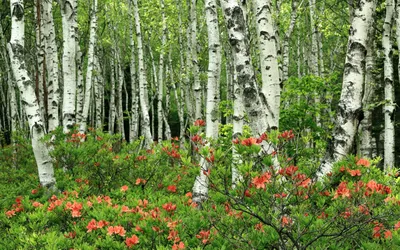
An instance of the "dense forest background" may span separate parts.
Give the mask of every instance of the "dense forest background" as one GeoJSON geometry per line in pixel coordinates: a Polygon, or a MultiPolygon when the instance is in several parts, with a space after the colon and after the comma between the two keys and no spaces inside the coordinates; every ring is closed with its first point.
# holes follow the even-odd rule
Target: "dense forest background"
{"type": "MultiPolygon", "coordinates": [[[[216,113],[221,124],[232,123],[234,115],[235,81],[242,81],[237,72],[226,18],[218,2],[198,1],[44,1],[27,1],[22,8],[12,8],[23,1],[2,1],[0,9],[1,35],[0,94],[1,108],[1,142],[3,146],[12,143],[12,131],[29,131],[27,115],[12,69],[7,44],[10,40],[12,31],[10,6],[13,11],[23,11],[25,30],[23,35],[24,47],[23,57],[27,72],[34,86],[36,99],[41,111],[46,132],[54,130],[54,124],[67,126],[65,106],[73,106],[73,123],[79,124],[84,123],[111,133],[121,133],[124,140],[131,141],[143,134],[148,141],[155,141],[177,136],[184,140],[188,126],[198,119],[206,120],[209,62],[217,55],[209,54],[211,42],[210,37],[218,37],[217,45],[221,50],[216,89],[218,99],[216,113]],[[218,33],[213,35],[207,29],[212,19],[206,20],[207,8],[215,12],[218,33]],[[62,94],[76,91],[69,100],[62,94]],[[69,24],[72,28],[68,34],[64,32],[69,24]],[[74,60],[73,64],[67,65],[65,60],[74,60]],[[70,58],[66,58],[66,53],[75,53],[70,58]],[[144,100],[148,106],[142,107],[144,100]]],[[[268,81],[273,82],[269,89],[277,88],[280,95],[279,107],[280,111],[279,126],[276,122],[268,128],[292,129],[304,139],[304,145],[316,150],[321,157],[333,136],[337,107],[340,97],[350,26],[359,3],[351,1],[277,1],[267,2],[264,7],[271,19],[267,23],[271,29],[268,38],[259,39],[265,31],[259,30],[262,13],[257,11],[258,2],[244,1],[236,3],[242,8],[245,25],[244,31],[256,85],[260,87],[268,81]],[[271,57],[279,67],[279,76],[270,75],[270,80],[264,80],[265,69],[263,47],[274,43],[275,47],[271,57]]],[[[383,43],[385,18],[387,19],[387,6],[395,4],[378,0],[368,36],[371,61],[367,61],[364,87],[363,112],[359,112],[360,130],[370,132],[368,157],[384,156],[384,107],[390,101],[385,97],[384,50],[383,43]]],[[[391,81],[394,87],[398,85],[398,58],[395,22],[397,18],[396,12],[390,19],[389,38],[391,42],[390,57],[393,71],[391,81]]],[[[354,144],[350,153],[356,154],[364,151],[363,141],[354,144]]],[[[397,132],[398,127],[396,118],[397,108],[391,116],[397,132]]],[[[396,105],[398,88],[394,88],[394,98],[390,105],[396,105]]],[[[399,154],[395,153],[396,163],[400,161],[399,154]]]]}

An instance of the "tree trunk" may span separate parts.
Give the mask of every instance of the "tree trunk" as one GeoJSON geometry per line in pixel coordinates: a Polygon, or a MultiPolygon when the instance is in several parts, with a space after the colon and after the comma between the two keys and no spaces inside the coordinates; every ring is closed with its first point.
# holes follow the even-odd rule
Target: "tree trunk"
{"type": "Polygon", "coordinates": [[[45,40],[46,60],[47,77],[48,97],[48,127],[49,131],[53,131],[57,127],[60,125],[60,117],[59,113],[60,101],[60,93],[58,76],[59,74],[59,63],[57,46],[56,41],[56,36],[53,17],[52,1],[42,1],[43,7],[43,36],[45,40]]]}
{"type": "Polygon", "coordinates": [[[63,34],[63,49],[62,64],[64,85],[63,92],[63,127],[64,133],[68,133],[75,123],[75,109],[76,87],[76,57],[77,25],[76,21],[77,15],[76,0],[58,0],[61,7],[62,18],[63,34]]]}
{"type": "Polygon", "coordinates": [[[234,64],[237,75],[238,84],[243,91],[243,104],[249,120],[249,124],[252,130],[253,135],[257,136],[262,134],[267,130],[268,124],[265,114],[265,97],[261,98],[259,94],[259,90],[257,86],[249,52],[249,43],[246,34],[246,27],[242,9],[235,0],[222,0],[221,4],[227,25],[229,42],[232,48],[234,60],[234,64]]]}
{"type": "Polygon", "coordinates": [[[317,175],[320,179],[332,170],[333,163],[340,160],[351,152],[355,139],[356,134],[362,114],[362,107],[363,87],[365,71],[365,62],[366,48],[368,40],[369,27],[372,25],[373,17],[376,7],[376,0],[360,0],[358,6],[355,10],[355,15],[350,30],[350,34],[348,44],[346,60],[344,70],[342,89],[341,95],[338,107],[337,120],[331,144],[328,148],[330,148],[323,160],[317,175]]]}
{"type": "MultiPolygon", "coordinates": [[[[218,88],[219,90],[220,69],[221,59],[221,45],[220,45],[217,8],[215,0],[206,0],[205,4],[206,20],[207,20],[209,57],[208,73],[206,115],[206,137],[214,139],[218,138],[219,112],[219,102],[220,98],[218,88]]],[[[201,158],[200,165],[200,175],[196,178],[193,189],[193,202],[200,203],[208,197],[208,177],[203,173],[210,167],[207,161],[201,158]]]]}
{"type": "Polygon", "coordinates": [[[384,80],[385,104],[383,108],[385,124],[384,135],[385,133],[384,146],[384,168],[386,171],[391,170],[394,166],[395,155],[394,118],[394,111],[395,107],[394,100],[393,72],[392,51],[392,43],[391,38],[394,8],[394,0],[386,0],[386,16],[383,28],[382,46],[384,51],[384,80]]]}
{"type": "Polygon", "coordinates": [[[133,0],[136,29],[137,41],[138,45],[137,46],[139,66],[139,88],[140,104],[142,115],[142,132],[145,138],[145,147],[149,147],[152,142],[152,136],[150,128],[150,120],[148,110],[149,110],[148,106],[148,102],[146,99],[148,98],[147,93],[147,84],[146,73],[144,63],[142,40],[140,20],[138,7],[137,0],[133,0]]]}
{"type": "Polygon", "coordinates": [[[25,56],[24,39],[24,6],[22,0],[11,0],[10,4],[12,16],[11,17],[12,26],[10,43],[8,45],[8,50],[11,62],[13,73],[17,82],[19,90],[21,94],[21,98],[28,120],[32,141],[32,146],[38,168],[40,182],[42,186],[51,189],[55,189],[56,182],[54,176],[52,161],[45,143],[42,140],[45,134],[45,127],[40,112],[40,108],[37,101],[34,90],[33,83],[28,74],[24,60],[25,56]]]}
{"type": "Polygon", "coordinates": [[[276,49],[275,45],[277,42],[275,35],[271,10],[272,10],[271,1],[255,0],[254,3],[254,8],[256,15],[257,38],[259,39],[260,62],[262,79],[262,83],[261,96],[266,109],[264,110],[267,120],[268,128],[278,128],[279,126],[280,93],[280,85],[279,68],[276,49]]]}
{"type": "MultiPolygon", "coordinates": [[[[133,7],[129,6],[130,29],[130,37],[131,59],[130,63],[131,93],[131,97],[132,101],[131,108],[130,131],[130,141],[131,143],[138,138],[139,134],[139,117],[140,119],[139,110],[139,88],[137,82],[136,60],[135,49],[135,42],[133,34],[135,33],[134,28],[132,8],[133,7]]],[[[131,4],[131,1],[128,2],[131,4]]]]}
{"type": "MultiPolygon", "coordinates": [[[[97,0],[94,0],[92,7],[90,23],[89,47],[88,50],[88,61],[85,86],[84,102],[83,107],[82,118],[80,126],[80,132],[85,134],[87,127],[87,123],[89,108],[91,102],[91,98],[93,77],[93,72],[95,68],[95,47],[96,41],[97,19],[97,0]]],[[[95,85],[98,83],[96,81],[95,85]]]]}

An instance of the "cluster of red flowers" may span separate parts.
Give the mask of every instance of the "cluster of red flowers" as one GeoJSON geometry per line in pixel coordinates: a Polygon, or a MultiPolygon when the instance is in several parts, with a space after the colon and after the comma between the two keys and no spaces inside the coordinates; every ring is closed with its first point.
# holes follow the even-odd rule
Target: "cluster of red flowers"
{"type": "Polygon", "coordinates": [[[171,203],[172,202],[168,202],[168,203],[162,205],[162,208],[166,211],[170,213],[173,213],[176,209],[176,205],[171,203]]]}
{"type": "Polygon", "coordinates": [[[269,172],[266,172],[260,176],[255,177],[253,178],[251,183],[254,184],[255,188],[259,189],[261,188],[265,189],[265,183],[269,183],[272,176],[273,175],[269,172]]]}
{"type": "Polygon", "coordinates": [[[288,130],[290,131],[285,131],[278,135],[278,139],[290,140],[294,138],[296,136],[294,135],[292,130],[288,130]]]}
{"type": "Polygon", "coordinates": [[[197,126],[202,127],[206,125],[206,122],[203,120],[199,119],[194,122],[194,126],[197,126]]]}
{"type": "Polygon", "coordinates": [[[257,138],[251,137],[244,139],[241,141],[237,138],[233,140],[232,141],[233,144],[239,144],[239,143],[244,146],[248,146],[257,145],[262,143],[262,141],[264,141],[268,140],[268,137],[266,133],[264,133],[259,137],[257,138]]]}
{"type": "Polygon", "coordinates": [[[207,244],[209,242],[210,238],[210,230],[204,231],[206,230],[202,230],[199,232],[200,233],[196,235],[196,238],[201,239],[203,244],[207,244]]]}
{"type": "Polygon", "coordinates": [[[174,143],[171,144],[172,148],[170,150],[169,147],[163,147],[162,150],[163,151],[173,158],[178,159],[182,158],[181,157],[181,156],[178,151],[179,146],[174,144],[174,143]]]}
{"type": "Polygon", "coordinates": [[[82,133],[77,132],[79,133],[74,133],[71,135],[71,139],[67,139],[67,142],[80,142],[84,140],[85,140],[86,136],[86,134],[82,133]]]}
{"type": "Polygon", "coordinates": [[[125,236],[126,231],[125,231],[124,227],[120,226],[109,226],[107,229],[108,233],[107,234],[111,236],[111,235],[116,234],[122,236],[122,237],[125,236]]]}
{"type": "Polygon", "coordinates": [[[21,202],[22,201],[22,197],[20,196],[18,197],[17,197],[15,201],[16,203],[12,205],[13,209],[6,211],[5,213],[8,218],[10,218],[16,215],[16,213],[20,212],[24,210],[23,206],[21,202]]]}
{"type": "Polygon", "coordinates": [[[97,222],[96,221],[95,219],[92,219],[88,224],[86,228],[88,229],[87,232],[90,232],[94,230],[103,228],[103,227],[108,225],[109,223],[107,221],[101,220],[97,222]]]}
{"type": "Polygon", "coordinates": [[[128,248],[130,248],[135,245],[139,244],[139,238],[135,235],[130,236],[132,237],[126,238],[125,242],[128,248]]]}
{"type": "Polygon", "coordinates": [[[67,210],[71,210],[72,217],[79,217],[81,216],[81,212],[82,208],[83,208],[82,203],[77,203],[79,202],[74,201],[73,205],[71,202],[67,202],[66,206],[65,206],[67,210]]]}
{"type": "MultiPolygon", "coordinates": [[[[381,194],[383,195],[387,194],[391,194],[391,188],[382,184],[378,183],[374,180],[371,180],[366,183],[359,181],[353,184],[355,188],[354,190],[355,192],[364,191],[364,196],[368,197],[375,193],[381,194]]],[[[350,198],[351,196],[351,190],[347,187],[347,183],[348,182],[344,181],[339,184],[339,185],[337,189],[333,198],[335,199],[339,197],[346,198],[350,198]]]]}

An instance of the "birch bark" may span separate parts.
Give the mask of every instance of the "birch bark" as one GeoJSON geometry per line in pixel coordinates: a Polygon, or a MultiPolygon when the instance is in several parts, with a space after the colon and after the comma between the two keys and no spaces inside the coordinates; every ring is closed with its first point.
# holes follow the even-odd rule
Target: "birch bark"
{"type": "Polygon", "coordinates": [[[357,131],[362,110],[362,105],[363,87],[365,71],[365,62],[366,48],[368,40],[369,27],[371,26],[376,8],[376,0],[361,0],[355,10],[349,37],[343,78],[343,82],[341,95],[338,107],[337,121],[330,148],[320,166],[317,176],[320,178],[330,172],[334,163],[349,154],[354,144],[355,135],[357,131]]]}
{"type": "Polygon", "coordinates": [[[149,110],[148,106],[148,102],[147,100],[148,96],[146,95],[147,91],[147,84],[146,73],[144,63],[143,49],[142,40],[140,20],[139,12],[138,7],[137,0],[133,0],[136,31],[137,41],[138,60],[139,68],[139,90],[140,104],[142,116],[142,132],[145,138],[145,146],[148,147],[152,144],[152,136],[150,128],[150,120],[148,110],[149,110]]]}
{"type": "Polygon", "coordinates": [[[386,14],[385,21],[383,27],[383,31],[382,44],[384,52],[384,82],[385,104],[383,108],[385,124],[384,133],[385,137],[384,142],[384,168],[386,171],[391,170],[394,166],[395,151],[394,122],[394,108],[395,110],[394,98],[393,64],[392,57],[392,44],[391,40],[392,34],[392,28],[394,9],[394,0],[386,0],[386,14]]]}
{"type": "Polygon", "coordinates": [[[97,19],[97,0],[94,0],[92,6],[90,24],[89,44],[88,53],[88,61],[86,77],[85,86],[84,102],[83,106],[82,119],[80,126],[80,132],[85,134],[87,127],[87,123],[89,108],[91,97],[93,77],[93,73],[95,66],[95,45],[96,41],[97,19]]]}
{"type": "Polygon", "coordinates": [[[75,115],[76,81],[76,36],[77,30],[76,15],[77,11],[76,4],[76,0],[59,0],[59,4],[61,8],[62,19],[63,35],[63,46],[62,65],[64,85],[63,92],[63,127],[64,133],[68,133],[73,126],[75,122],[75,115]]]}
{"type": "Polygon", "coordinates": [[[260,97],[259,90],[255,80],[255,76],[253,68],[251,64],[251,60],[249,52],[249,43],[246,34],[246,27],[242,9],[235,0],[222,0],[221,5],[228,31],[228,39],[233,51],[234,65],[237,75],[238,84],[243,92],[243,105],[250,121],[249,124],[252,130],[253,135],[258,136],[265,132],[268,126],[268,122],[265,113],[265,107],[263,102],[265,99],[260,97]]]}
{"type": "Polygon", "coordinates": [[[260,61],[262,81],[261,98],[264,105],[268,128],[279,128],[280,91],[280,83],[279,68],[276,49],[275,45],[277,42],[275,35],[275,33],[272,16],[272,1],[254,0],[254,9],[256,17],[257,37],[259,41],[260,61]]]}
{"type": "MultiPolygon", "coordinates": [[[[205,5],[208,35],[209,58],[207,91],[206,122],[206,137],[214,139],[218,137],[219,113],[218,109],[219,103],[219,91],[216,91],[219,87],[221,56],[221,49],[219,35],[218,18],[216,2],[215,0],[206,0],[205,5]]],[[[193,189],[193,202],[200,203],[208,197],[208,177],[203,173],[210,167],[207,161],[201,158],[200,165],[200,174],[196,178],[193,189]]]]}
{"type": "Polygon", "coordinates": [[[12,15],[11,18],[12,25],[10,42],[7,46],[11,62],[12,69],[21,95],[21,99],[26,113],[32,140],[32,146],[38,168],[40,182],[42,186],[53,190],[57,188],[55,186],[56,182],[54,175],[52,160],[49,154],[49,151],[42,139],[45,134],[45,127],[40,113],[40,109],[34,91],[33,82],[29,76],[27,70],[27,66],[24,60],[25,55],[24,38],[24,5],[22,0],[10,0],[10,6],[12,15]]]}

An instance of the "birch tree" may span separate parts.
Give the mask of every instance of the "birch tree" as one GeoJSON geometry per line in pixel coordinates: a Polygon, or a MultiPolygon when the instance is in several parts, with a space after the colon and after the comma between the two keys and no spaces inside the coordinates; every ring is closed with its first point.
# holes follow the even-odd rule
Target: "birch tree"
{"type": "Polygon", "coordinates": [[[47,73],[48,101],[48,130],[52,131],[61,124],[59,123],[60,119],[59,110],[60,102],[60,96],[59,81],[58,77],[59,73],[59,68],[58,50],[56,42],[56,36],[53,17],[53,8],[52,1],[42,1],[43,15],[43,36],[45,40],[46,67],[47,73]]]}
{"type": "Polygon", "coordinates": [[[225,20],[227,27],[228,39],[231,46],[234,60],[234,67],[236,71],[238,84],[243,91],[243,104],[237,104],[239,105],[243,105],[249,119],[249,124],[254,135],[260,135],[265,132],[268,126],[268,122],[265,113],[265,105],[264,107],[265,98],[260,98],[259,90],[255,78],[254,70],[251,64],[251,60],[249,52],[249,42],[246,33],[246,26],[242,8],[239,5],[236,0],[221,0],[221,6],[223,10],[225,20]]]}
{"type": "Polygon", "coordinates": [[[39,173],[39,179],[42,186],[54,191],[56,182],[54,175],[53,164],[48,149],[42,140],[45,134],[45,126],[40,113],[40,108],[34,92],[33,82],[29,76],[25,59],[24,33],[25,29],[24,20],[24,5],[22,0],[10,0],[11,16],[11,37],[8,46],[8,50],[11,62],[12,69],[20,92],[22,101],[27,117],[29,126],[29,130],[31,134],[32,146],[39,173]]]}
{"type": "MultiPolygon", "coordinates": [[[[216,139],[218,136],[219,114],[218,110],[219,102],[219,83],[220,75],[221,53],[221,48],[219,36],[218,18],[216,2],[215,0],[206,0],[205,5],[206,16],[208,35],[208,44],[209,58],[208,73],[206,115],[206,138],[216,139]]],[[[196,178],[193,189],[193,202],[200,203],[208,196],[208,177],[203,173],[210,167],[207,161],[202,158],[200,162],[201,169],[200,170],[200,175],[196,178]]]]}
{"type": "Polygon", "coordinates": [[[80,133],[85,133],[86,132],[90,101],[91,100],[92,84],[93,73],[95,66],[95,45],[96,41],[97,19],[97,0],[94,0],[92,6],[90,22],[89,48],[88,49],[88,63],[86,76],[84,102],[82,116],[82,120],[80,126],[80,133]]]}
{"type": "Polygon", "coordinates": [[[138,138],[139,132],[139,88],[137,82],[136,59],[134,34],[133,9],[131,5],[131,0],[128,0],[129,2],[130,38],[130,44],[131,54],[130,67],[131,89],[131,108],[130,131],[130,141],[131,143],[138,138]]]}
{"type": "Polygon", "coordinates": [[[142,132],[145,138],[145,144],[147,148],[152,142],[152,134],[150,128],[150,120],[148,110],[149,110],[148,106],[147,85],[146,70],[145,70],[142,40],[141,29],[140,19],[138,5],[137,0],[133,0],[133,6],[134,10],[135,22],[137,41],[138,63],[139,67],[139,93],[140,105],[142,117],[142,132]]]}
{"type": "Polygon", "coordinates": [[[392,45],[391,38],[394,8],[394,0],[386,0],[386,14],[385,21],[383,27],[383,31],[382,44],[384,52],[384,91],[385,95],[384,116],[385,123],[384,132],[384,166],[385,170],[391,170],[394,166],[395,151],[394,132],[394,111],[395,107],[394,100],[393,72],[392,51],[392,45]]]}
{"type": "Polygon", "coordinates": [[[76,20],[77,8],[76,0],[58,0],[61,10],[62,17],[63,37],[63,46],[62,65],[64,85],[63,92],[63,110],[62,112],[64,133],[67,133],[71,129],[75,122],[75,114],[76,82],[76,47],[77,25],[76,20]]]}
{"type": "Polygon", "coordinates": [[[337,121],[330,148],[320,166],[317,176],[322,177],[332,170],[333,163],[341,159],[351,152],[352,146],[354,145],[355,137],[361,116],[362,108],[363,87],[365,72],[365,56],[366,48],[369,36],[369,28],[372,24],[374,15],[376,8],[376,0],[360,0],[354,12],[354,17],[351,24],[345,63],[342,88],[340,99],[338,106],[337,121]]]}
{"type": "Polygon", "coordinates": [[[276,46],[277,41],[276,39],[272,16],[272,0],[265,1],[263,0],[254,0],[254,7],[256,19],[257,37],[259,41],[259,48],[261,72],[262,79],[261,98],[265,108],[265,112],[268,128],[279,127],[280,92],[280,80],[276,46]]]}

